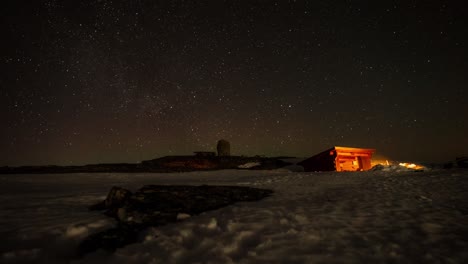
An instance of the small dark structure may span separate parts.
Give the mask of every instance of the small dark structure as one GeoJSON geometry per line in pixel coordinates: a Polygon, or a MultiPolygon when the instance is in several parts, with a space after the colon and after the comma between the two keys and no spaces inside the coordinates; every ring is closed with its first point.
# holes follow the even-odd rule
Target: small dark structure
{"type": "Polygon", "coordinates": [[[461,168],[468,168],[468,157],[457,157],[456,160],[457,166],[461,168]]]}
{"type": "Polygon", "coordinates": [[[336,146],[305,160],[297,164],[303,166],[305,171],[363,171],[368,170],[372,168],[371,161],[372,155],[375,151],[375,149],[354,148],[346,147],[342,147],[336,146]]]}
{"type": "Polygon", "coordinates": [[[195,151],[197,152],[194,152],[195,156],[200,157],[215,157],[216,155],[216,153],[214,152],[199,151],[195,151]]]}
{"type": "Polygon", "coordinates": [[[227,141],[222,139],[220,140],[219,140],[217,144],[217,148],[218,156],[230,156],[230,143],[227,141]]]}

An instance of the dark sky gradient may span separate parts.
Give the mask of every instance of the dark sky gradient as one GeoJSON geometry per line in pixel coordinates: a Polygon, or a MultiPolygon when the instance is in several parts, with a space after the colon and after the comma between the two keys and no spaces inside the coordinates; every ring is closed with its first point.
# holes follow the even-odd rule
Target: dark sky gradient
{"type": "Polygon", "coordinates": [[[5,1],[1,9],[1,44],[0,116],[2,123],[0,142],[0,165],[78,164],[112,162],[135,162],[166,155],[188,154],[196,150],[214,150],[217,140],[223,138],[230,141],[232,155],[278,155],[309,156],[335,145],[377,148],[378,153],[392,160],[411,161],[445,161],[468,154],[468,79],[468,12],[463,1],[211,1],[67,1],[5,1]]]}

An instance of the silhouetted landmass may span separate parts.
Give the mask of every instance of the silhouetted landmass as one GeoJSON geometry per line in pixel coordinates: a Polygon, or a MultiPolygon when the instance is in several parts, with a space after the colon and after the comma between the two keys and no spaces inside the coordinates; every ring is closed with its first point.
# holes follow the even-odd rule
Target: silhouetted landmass
{"type": "Polygon", "coordinates": [[[167,156],[151,160],[144,161],[140,163],[121,163],[99,164],[94,164],[79,166],[32,166],[10,167],[0,167],[0,174],[34,174],[57,173],[99,173],[114,172],[131,173],[154,172],[166,173],[173,172],[181,172],[228,169],[239,169],[238,166],[248,163],[257,163],[259,164],[247,169],[262,169],[266,170],[279,168],[292,164],[281,160],[288,157],[262,157],[258,156],[254,157],[236,156],[214,156],[210,157],[196,156],[167,156]]]}

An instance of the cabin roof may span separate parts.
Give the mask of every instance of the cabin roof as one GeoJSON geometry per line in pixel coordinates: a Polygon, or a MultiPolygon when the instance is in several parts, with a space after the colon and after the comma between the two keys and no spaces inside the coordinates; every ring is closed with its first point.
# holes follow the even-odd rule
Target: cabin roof
{"type": "Polygon", "coordinates": [[[354,152],[361,153],[363,152],[370,153],[368,152],[373,153],[377,150],[373,149],[367,148],[359,148],[349,147],[335,146],[332,150],[334,149],[340,152],[354,152]]]}

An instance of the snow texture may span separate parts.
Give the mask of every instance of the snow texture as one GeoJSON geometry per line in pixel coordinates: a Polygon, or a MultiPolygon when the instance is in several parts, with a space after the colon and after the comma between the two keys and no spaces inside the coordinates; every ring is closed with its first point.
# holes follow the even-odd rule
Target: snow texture
{"type": "Polygon", "coordinates": [[[234,170],[164,174],[73,174],[51,175],[0,175],[0,231],[2,239],[0,246],[0,263],[7,263],[260,263],[360,263],[364,262],[441,263],[468,263],[468,170],[457,169],[418,172],[385,170],[377,171],[341,173],[334,172],[320,173],[277,171],[256,171],[234,170]],[[113,226],[114,222],[98,212],[89,212],[86,207],[102,200],[112,186],[117,185],[134,191],[146,184],[185,184],[194,185],[209,184],[247,186],[272,189],[276,192],[270,197],[257,202],[244,202],[195,216],[180,215],[181,222],[147,230],[142,235],[144,242],[127,246],[112,253],[100,251],[88,255],[81,259],[73,259],[76,247],[86,236],[113,226]]]}
{"type": "Polygon", "coordinates": [[[246,169],[262,165],[258,162],[248,162],[248,163],[241,165],[238,166],[238,168],[246,169]]]}

